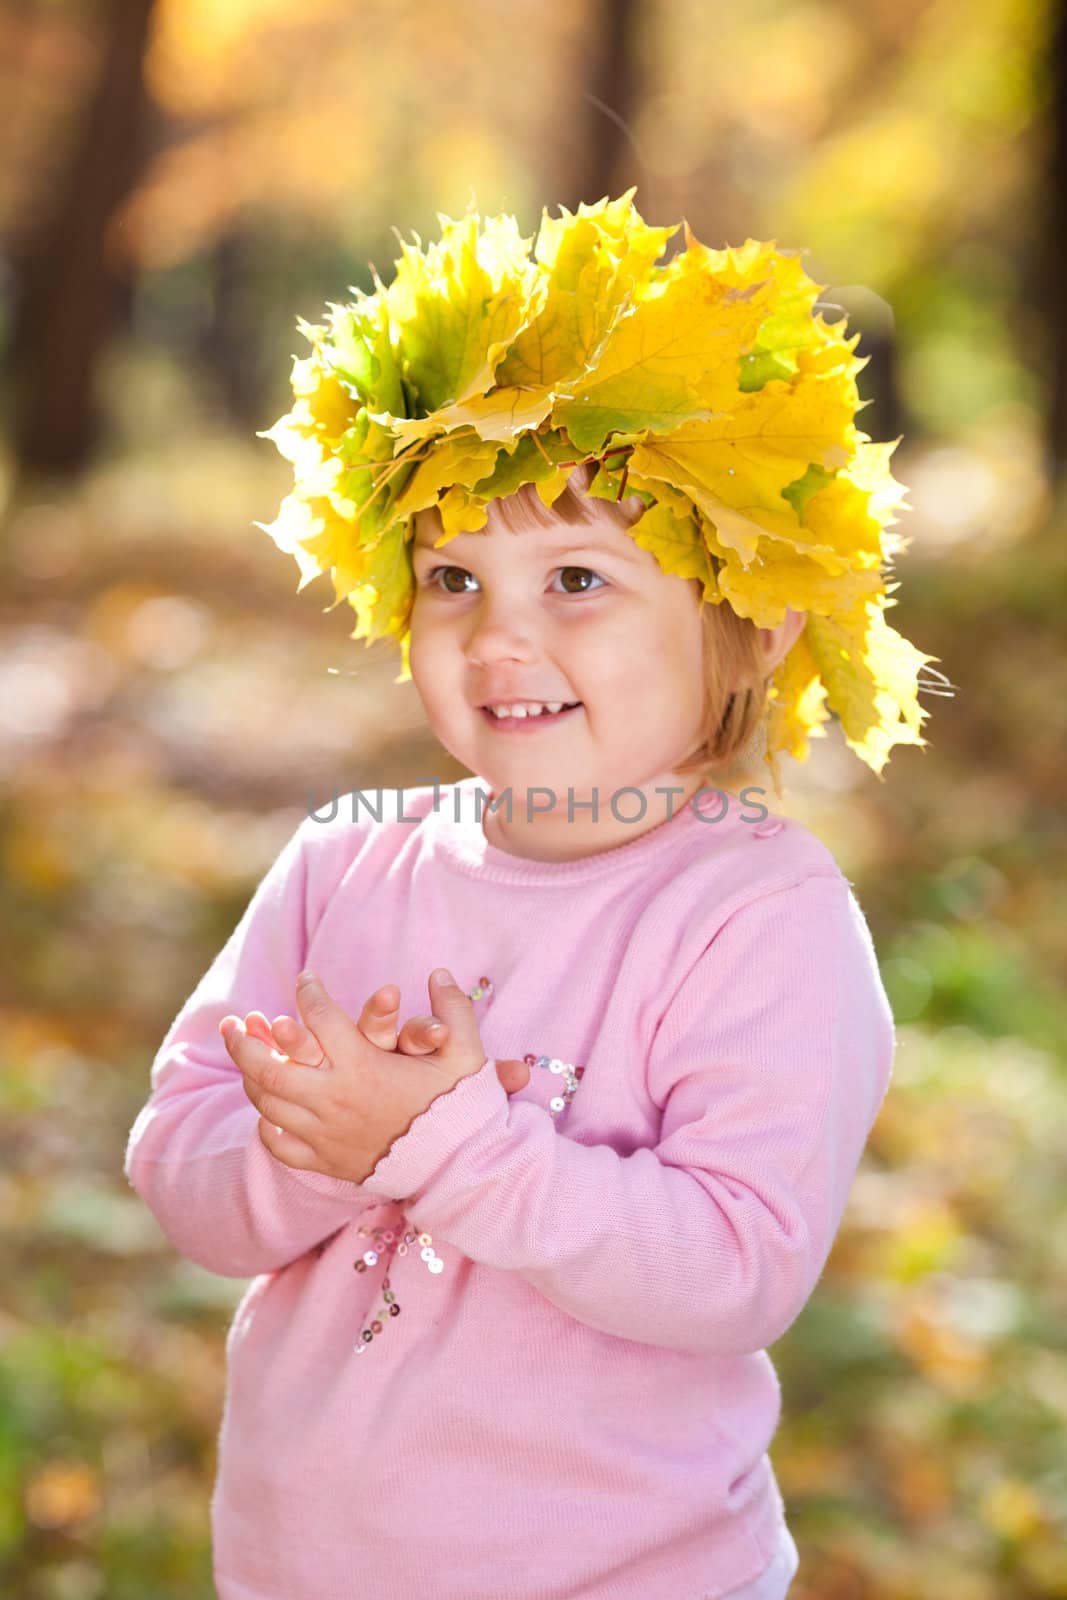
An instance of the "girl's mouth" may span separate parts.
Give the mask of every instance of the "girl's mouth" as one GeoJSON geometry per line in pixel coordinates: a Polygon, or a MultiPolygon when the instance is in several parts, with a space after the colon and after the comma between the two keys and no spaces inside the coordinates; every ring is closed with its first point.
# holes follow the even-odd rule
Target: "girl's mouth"
{"type": "Polygon", "coordinates": [[[557,725],[570,717],[583,705],[579,702],[569,706],[563,706],[559,712],[551,713],[546,711],[533,715],[500,717],[487,707],[480,707],[481,716],[498,732],[532,734],[539,728],[545,728],[557,725]]]}

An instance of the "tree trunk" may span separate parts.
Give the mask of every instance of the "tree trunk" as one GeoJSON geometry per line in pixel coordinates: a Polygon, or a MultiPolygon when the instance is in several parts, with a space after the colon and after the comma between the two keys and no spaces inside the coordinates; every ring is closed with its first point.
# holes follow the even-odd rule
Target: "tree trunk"
{"type": "Polygon", "coordinates": [[[577,156],[569,172],[562,174],[556,199],[573,212],[580,202],[594,203],[605,196],[614,197],[635,183],[639,185],[637,203],[641,208],[646,177],[639,158],[635,156],[628,131],[638,98],[636,37],[642,11],[640,0],[601,0],[593,9],[591,28],[591,54],[577,156]]]}
{"type": "Polygon", "coordinates": [[[143,58],[154,0],[112,0],[104,24],[107,30],[97,81],[53,211],[15,263],[16,289],[11,354],[14,383],[14,450],[20,470],[71,474],[84,464],[97,438],[99,421],[94,400],[94,378],[98,357],[122,304],[123,271],[106,248],[108,223],[133,186],[144,158],[147,100],[143,77],[143,58]]]}
{"type": "Polygon", "coordinates": [[[199,355],[218,375],[229,415],[243,427],[259,426],[263,402],[263,377],[258,359],[259,345],[250,308],[250,269],[255,257],[255,245],[237,220],[214,242],[206,264],[211,273],[211,311],[199,331],[197,343],[199,355]]]}
{"type": "Polygon", "coordinates": [[[1043,221],[1039,241],[1040,256],[1036,266],[1041,314],[1033,326],[1033,356],[1045,369],[1048,392],[1046,435],[1046,460],[1050,478],[1059,485],[1067,456],[1067,315],[1063,292],[1063,265],[1067,248],[1067,27],[1067,6],[1060,0],[1053,7],[1050,19],[1048,75],[1048,161],[1043,202],[1043,221]]]}

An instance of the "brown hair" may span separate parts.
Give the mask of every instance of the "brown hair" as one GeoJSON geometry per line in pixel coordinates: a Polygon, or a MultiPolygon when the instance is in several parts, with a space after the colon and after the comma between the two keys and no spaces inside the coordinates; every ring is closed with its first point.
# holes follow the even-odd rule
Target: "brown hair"
{"type": "MultiPolygon", "coordinates": [[[[727,601],[702,604],[704,688],[704,721],[701,740],[672,771],[685,776],[701,774],[732,788],[754,776],[767,707],[767,691],[771,675],[764,672],[756,624],[737,615],[727,601]]],[[[589,524],[605,513],[624,529],[632,525],[647,508],[635,494],[618,503],[586,495],[594,474],[594,467],[582,462],[572,471],[566,487],[548,509],[531,483],[526,483],[513,493],[490,502],[491,516],[509,532],[522,533],[532,524],[549,529],[560,521],[570,525],[589,524]]],[[[699,598],[703,594],[700,579],[686,580],[699,598]]],[[[435,509],[426,514],[441,524],[435,509]]]]}

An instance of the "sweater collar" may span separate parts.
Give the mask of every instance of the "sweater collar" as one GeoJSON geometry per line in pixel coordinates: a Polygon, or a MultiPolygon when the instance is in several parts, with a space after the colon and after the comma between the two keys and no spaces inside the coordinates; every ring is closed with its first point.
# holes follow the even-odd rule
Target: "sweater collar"
{"type": "Polygon", "coordinates": [[[493,881],[520,884],[568,884],[650,866],[662,857],[691,844],[698,835],[706,848],[713,849],[740,824],[744,804],[737,796],[720,789],[707,789],[674,811],[670,819],[609,849],[566,861],[538,861],[512,854],[488,842],[484,830],[484,813],[492,793],[486,781],[476,775],[442,788],[438,806],[428,812],[424,825],[432,831],[434,853],[459,872],[493,881]]]}

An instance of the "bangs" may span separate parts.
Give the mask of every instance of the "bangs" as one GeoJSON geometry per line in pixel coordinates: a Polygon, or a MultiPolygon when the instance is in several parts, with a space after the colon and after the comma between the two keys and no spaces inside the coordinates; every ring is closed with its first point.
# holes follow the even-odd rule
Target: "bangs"
{"type": "MultiPolygon", "coordinates": [[[[636,522],[646,509],[644,502],[632,494],[620,503],[588,496],[586,492],[595,475],[595,467],[589,463],[579,463],[570,474],[566,487],[550,507],[546,506],[532,483],[523,484],[512,494],[491,500],[487,506],[487,526],[477,532],[489,532],[498,527],[512,533],[519,533],[537,528],[549,529],[562,523],[573,526],[592,524],[606,517],[625,529],[636,522]]],[[[423,517],[431,518],[438,538],[442,529],[439,514],[435,507],[416,514],[416,520],[423,517]]]]}
{"type": "Polygon", "coordinates": [[[534,527],[549,529],[561,522],[570,525],[589,525],[606,516],[622,527],[627,527],[636,521],[647,508],[636,495],[619,502],[588,496],[587,490],[595,475],[594,464],[578,463],[570,474],[566,487],[550,507],[546,506],[532,483],[523,484],[514,494],[491,501],[487,510],[490,519],[511,532],[521,532],[534,527]]]}

